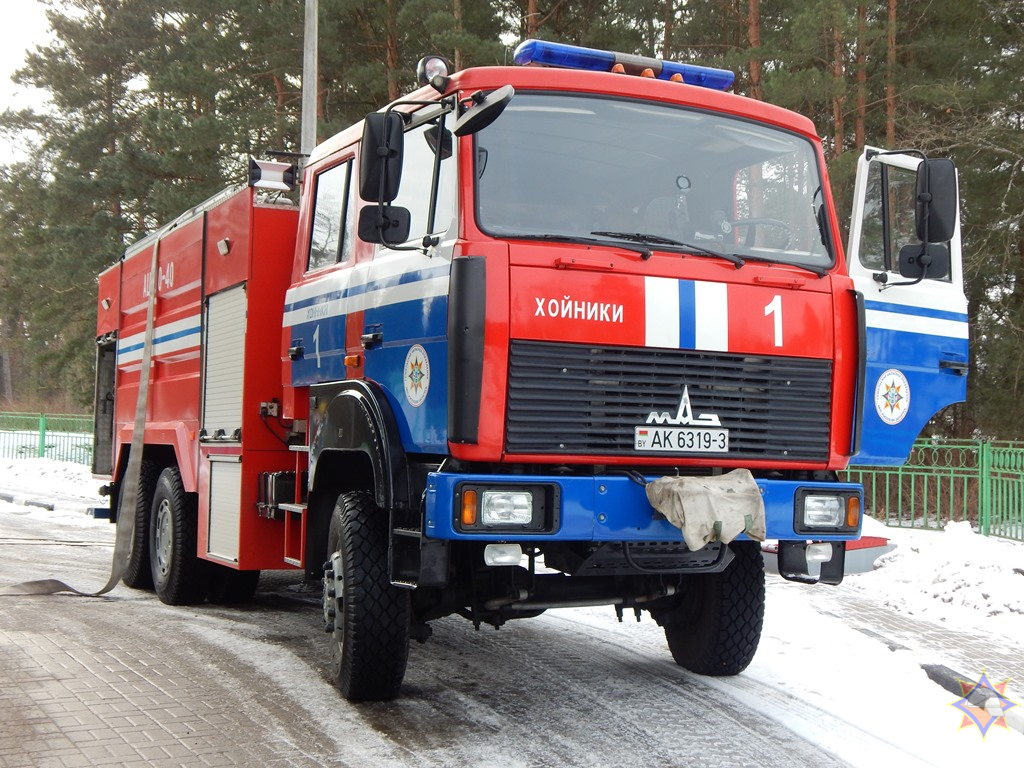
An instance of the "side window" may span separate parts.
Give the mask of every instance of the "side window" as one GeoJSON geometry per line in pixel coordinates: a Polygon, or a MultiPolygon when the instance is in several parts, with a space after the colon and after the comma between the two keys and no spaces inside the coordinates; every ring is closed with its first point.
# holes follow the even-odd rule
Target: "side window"
{"type": "Polygon", "coordinates": [[[882,163],[872,162],[868,167],[868,177],[859,249],[859,259],[865,268],[879,272],[888,270],[884,237],[883,216],[882,163]]]}
{"type": "Polygon", "coordinates": [[[439,141],[437,122],[429,122],[407,131],[404,140],[405,155],[400,191],[393,204],[408,209],[411,215],[410,240],[421,240],[424,235],[444,232],[450,227],[454,214],[454,201],[455,197],[454,180],[455,171],[451,153],[452,137],[439,141]],[[432,232],[427,232],[428,216],[430,208],[433,171],[435,160],[435,148],[439,148],[442,154],[436,209],[432,232]]]}
{"type": "MultiPolygon", "coordinates": [[[[917,189],[915,171],[878,162],[872,162],[869,167],[867,188],[860,242],[860,261],[866,268],[879,271],[898,271],[898,254],[903,246],[917,243],[915,216],[917,189]]],[[[944,275],[930,275],[930,279],[951,279],[948,273],[944,275]]]]}
{"type": "Polygon", "coordinates": [[[315,198],[309,256],[307,271],[312,271],[350,258],[352,253],[351,241],[352,229],[348,200],[352,162],[348,161],[318,173],[315,182],[315,198]]]}

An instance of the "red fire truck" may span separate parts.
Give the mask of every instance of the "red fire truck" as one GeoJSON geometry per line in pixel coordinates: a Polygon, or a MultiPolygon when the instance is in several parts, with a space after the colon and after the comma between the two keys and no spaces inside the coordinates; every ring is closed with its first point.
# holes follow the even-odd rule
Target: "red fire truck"
{"type": "Polygon", "coordinates": [[[557,607],[605,604],[652,614],[678,664],[704,675],[737,675],[756,652],[765,606],[761,538],[778,540],[780,573],[788,579],[836,584],[843,578],[845,543],[860,535],[862,489],[837,477],[852,462],[901,463],[922,427],[940,408],[965,397],[968,316],[962,286],[955,169],[949,161],[871,150],[862,157],[849,255],[844,255],[819,140],[809,119],[727,92],[733,76],[720,70],[529,40],[516,50],[516,65],[450,72],[439,58],[421,61],[422,88],[320,144],[306,163],[299,205],[289,202],[283,164],[254,163],[250,187],[224,191],[135,245],[98,279],[97,472],[111,474],[114,518],[133,527],[122,580],[171,604],[248,600],[262,570],[298,569],[322,584],[324,628],[333,649],[333,678],[349,699],[388,699],[400,692],[410,639],[427,640],[432,620],[452,614],[495,627],[557,607]],[[139,481],[124,481],[134,458],[139,481]]]}

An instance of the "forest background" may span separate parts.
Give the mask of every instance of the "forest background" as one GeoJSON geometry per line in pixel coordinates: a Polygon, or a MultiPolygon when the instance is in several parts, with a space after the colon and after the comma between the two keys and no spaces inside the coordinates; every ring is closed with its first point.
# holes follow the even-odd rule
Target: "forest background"
{"type": "MultiPolygon", "coordinates": [[[[968,402],[943,412],[929,434],[1011,440],[1024,432],[1024,239],[1021,225],[1024,214],[1024,0],[659,0],[319,0],[318,139],[326,137],[414,87],[416,61],[427,52],[447,55],[458,67],[507,63],[517,42],[532,37],[723,67],[737,72],[735,92],[797,110],[813,119],[824,141],[838,211],[848,216],[857,156],[865,144],[889,148],[913,147],[956,160],[961,176],[966,287],[971,309],[972,356],[968,402]]],[[[30,158],[0,167],[0,410],[83,411],[92,403],[96,276],[134,240],[225,186],[244,180],[248,156],[298,148],[304,0],[49,0],[52,43],[31,50],[15,80],[49,93],[47,107],[0,114],[0,139],[32,146],[30,158]]]]}

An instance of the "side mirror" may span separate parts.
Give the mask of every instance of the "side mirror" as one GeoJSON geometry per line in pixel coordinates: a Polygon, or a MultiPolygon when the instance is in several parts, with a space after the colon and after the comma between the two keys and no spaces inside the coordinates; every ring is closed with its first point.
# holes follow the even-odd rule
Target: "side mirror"
{"type": "Polygon", "coordinates": [[[433,126],[425,131],[424,137],[432,153],[436,156],[440,151],[440,156],[442,160],[451,158],[453,149],[453,136],[450,130],[445,129],[442,131],[439,126],[433,126]]]}
{"type": "Polygon", "coordinates": [[[514,88],[510,85],[505,85],[485,95],[481,92],[474,93],[471,97],[472,105],[455,121],[452,131],[455,136],[462,136],[471,135],[490,125],[503,111],[514,95],[514,88]]]}
{"type": "Polygon", "coordinates": [[[899,253],[899,272],[902,277],[918,280],[925,278],[932,279],[941,279],[948,278],[950,270],[950,252],[943,243],[931,243],[929,244],[909,244],[902,247],[899,253]]]}
{"type": "MultiPolygon", "coordinates": [[[[917,171],[916,230],[918,239],[922,242],[939,243],[948,241],[952,238],[957,217],[957,182],[955,163],[948,159],[925,159],[920,164],[917,171]]],[[[929,267],[929,277],[935,276],[929,267]]]]}
{"type": "Polygon", "coordinates": [[[361,148],[359,186],[360,198],[370,202],[391,202],[397,197],[401,179],[404,145],[404,121],[401,114],[394,111],[383,113],[371,113],[365,117],[361,148]]]}
{"type": "Polygon", "coordinates": [[[359,213],[357,228],[358,236],[363,241],[391,246],[403,243],[408,240],[411,226],[411,215],[409,210],[403,207],[387,205],[364,206],[359,213]]]}

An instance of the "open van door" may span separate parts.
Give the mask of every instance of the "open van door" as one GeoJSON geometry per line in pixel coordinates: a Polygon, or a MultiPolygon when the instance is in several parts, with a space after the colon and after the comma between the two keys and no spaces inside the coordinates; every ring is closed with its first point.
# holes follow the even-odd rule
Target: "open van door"
{"type": "Polygon", "coordinates": [[[942,407],[965,400],[968,363],[968,313],[964,290],[955,166],[948,160],[926,160],[921,156],[867,148],[859,161],[848,252],[850,274],[863,307],[862,358],[858,397],[860,417],[851,465],[894,465],[904,463],[922,428],[942,407]]]}

